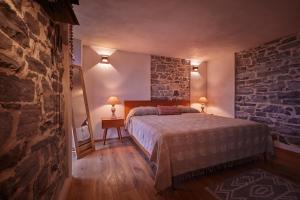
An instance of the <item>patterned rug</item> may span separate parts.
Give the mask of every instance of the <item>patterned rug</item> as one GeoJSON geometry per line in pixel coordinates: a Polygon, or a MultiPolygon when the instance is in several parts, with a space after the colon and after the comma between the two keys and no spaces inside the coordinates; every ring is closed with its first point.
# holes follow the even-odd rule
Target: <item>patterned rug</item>
{"type": "Polygon", "coordinates": [[[255,169],[250,171],[243,173],[233,178],[228,179],[219,184],[215,186],[206,188],[213,196],[220,200],[300,200],[300,186],[288,180],[278,176],[272,174],[261,169],[255,169]]]}

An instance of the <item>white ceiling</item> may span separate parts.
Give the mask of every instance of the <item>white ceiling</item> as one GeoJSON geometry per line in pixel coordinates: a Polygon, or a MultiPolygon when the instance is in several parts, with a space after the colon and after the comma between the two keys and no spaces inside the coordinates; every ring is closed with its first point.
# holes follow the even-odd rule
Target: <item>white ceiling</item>
{"type": "Polygon", "coordinates": [[[84,44],[136,52],[185,58],[194,58],[202,60],[208,60],[220,53],[226,51],[236,51],[255,46],[259,44],[300,30],[300,0],[80,0],[80,6],[75,6],[75,11],[79,21],[80,25],[74,28],[74,32],[75,38],[81,39],[84,44]]]}

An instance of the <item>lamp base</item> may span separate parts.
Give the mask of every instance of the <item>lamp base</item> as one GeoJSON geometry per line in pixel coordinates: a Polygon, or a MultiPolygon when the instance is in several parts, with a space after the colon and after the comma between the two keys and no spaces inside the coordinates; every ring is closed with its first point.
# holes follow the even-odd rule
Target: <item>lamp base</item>
{"type": "Polygon", "coordinates": [[[202,104],[201,109],[201,113],[205,113],[204,108],[205,108],[202,104]]]}
{"type": "Polygon", "coordinates": [[[112,114],[111,118],[113,119],[117,118],[115,114],[116,109],[114,105],[113,104],[111,110],[112,114]]]}

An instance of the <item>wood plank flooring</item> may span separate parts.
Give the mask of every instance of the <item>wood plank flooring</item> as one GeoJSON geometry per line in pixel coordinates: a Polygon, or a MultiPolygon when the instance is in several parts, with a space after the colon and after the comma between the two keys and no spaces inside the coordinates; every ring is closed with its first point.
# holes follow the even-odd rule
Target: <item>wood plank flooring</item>
{"type": "Polygon", "coordinates": [[[187,181],[177,186],[175,190],[169,190],[160,195],[157,194],[153,186],[154,182],[151,169],[140,150],[133,143],[129,138],[124,138],[123,143],[118,140],[109,140],[107,145],[103,146],[100,142],[96,144],[96,151],[82,159],[73,161],[73,177],[70,190],[68,196],[68,200],[80,200],[85,199],[92,200],[96,199],[103,200],[169,200],[177,200],[181,199],[188,200],[206,200],[215,199],[205,189],[205,187],[218,183],[226,179],[253,168],[261,168],[289,179],[300,184],[300,158],[299,154],[288,152],[283,150],[275,149],[276,159],[267,162],[259,161],[257,163],[244,165],[233,169],[228,169],[218,172],[213,175],[198,177],[193,180],[187,181]]]}

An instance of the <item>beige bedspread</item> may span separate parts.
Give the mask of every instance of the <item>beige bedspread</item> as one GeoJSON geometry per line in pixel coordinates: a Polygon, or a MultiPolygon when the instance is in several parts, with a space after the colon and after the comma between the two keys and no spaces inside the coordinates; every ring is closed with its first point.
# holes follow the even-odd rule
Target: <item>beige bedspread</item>
{"type": "Polygon", "coordinates": [[[172,176],[176,176],[188,172],[248,157],[265,152],[272,151],[272,145],[267,126],[259,123],[238,119],[234,119],[198,113],[187,113],[189,114],[158,116],[157,115],[135,116],[128,120],[128,132],[150,153],[150,159],[157,163],[157,170],[155,176],[155,187],[159,190],[163,190],[171,186],[172,180],[172,176]]]}

